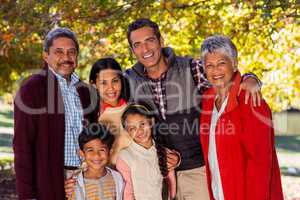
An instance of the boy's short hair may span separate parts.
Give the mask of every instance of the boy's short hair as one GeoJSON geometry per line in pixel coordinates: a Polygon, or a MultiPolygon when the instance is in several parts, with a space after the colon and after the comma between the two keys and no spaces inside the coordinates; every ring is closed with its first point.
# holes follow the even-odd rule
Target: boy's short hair
{"type": "Polygon", "coordinates": [[[112,147],[113,143],[115,139],[114,135],[112,134],[111,133],[107,127],[101,124],[97,123],[93,123],[89,125],[85,127],[84,127],[78,138],[78,142],[79,144],[80,150],[83,150],[85,144],[95,139],[99,139],[103,144],[107,145],[108,149],[110,150],[112,147]]]}

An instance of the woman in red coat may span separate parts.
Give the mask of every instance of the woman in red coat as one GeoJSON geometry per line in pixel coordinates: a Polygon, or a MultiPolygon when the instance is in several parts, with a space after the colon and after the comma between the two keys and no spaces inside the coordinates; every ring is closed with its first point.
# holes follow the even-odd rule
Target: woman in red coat
{"type": "Polygon", "coordinates": [[[245,93],[238,94],[241,80],[241,76],[237,68],[237,50],[235,46],[229,38],[221,36],[213,36],[206,39],[201,46],[201,54],[207,78],[213,87],[206,91],[203,97],[202,103],[201,126],[201,139],[206,165],[208,184],[211,199],[220,200],[283,200],[279,167],[274,144],[274,130],[272,126],[271,112],[266,102],[264,100],[259,107],[254,107],[249,104],[244,103],[245,93]]]}

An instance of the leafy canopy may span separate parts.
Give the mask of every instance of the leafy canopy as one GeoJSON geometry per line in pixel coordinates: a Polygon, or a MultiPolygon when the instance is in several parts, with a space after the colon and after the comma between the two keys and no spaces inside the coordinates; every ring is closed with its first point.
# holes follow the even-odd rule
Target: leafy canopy
{"type": "Polygon", "coordinates": [[[199,48],[203,40],[208,36],[215,34],[223,34],[232,38],[239,50],[239,67],[242,72],[255,72],[264,83],[263,94],[273,110],[277,111],[292,106],[300,106],[300,25],[299,21],[300,11],[300,4],[298,0],[249,0],[245,1],[237,0],[213,0],[209,1],[199,0],[161,0],[130,0],[63,0],[59,1],[49,0],[40,1],[34,0],[0,0],[0,81],[2,85],[0,89],[0,94],[15,92],[20,84],[20,80],[42,66],[42,44],[45,34],[55,26],[63,26],[70,27],[78,36],[81,48],[79,62],[78,72],[83,79],[87,78],[92,63],[101,57],[113,56],[121,63],[124,68],[130,67],[136,60],[131,54],[127,43],[126,32],[128,24],[139,17],[148,17],[155,21],[159,24],[166,45],[172,46],[178,55],[188,55],[199,58],[199,48]]]}

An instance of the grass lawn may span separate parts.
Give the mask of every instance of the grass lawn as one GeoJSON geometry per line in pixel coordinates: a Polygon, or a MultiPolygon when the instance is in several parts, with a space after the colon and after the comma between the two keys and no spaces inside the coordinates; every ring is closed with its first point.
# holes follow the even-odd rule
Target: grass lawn
{"type": "Polygon", "coordinates": [[[13,115],[12,108],[10,106],[2,105],[1,104],[0,113],[0,128],[13,128],[13,115]]]}
{"type": "Polygon", "coordinates": [[[12,146],[13,128],[13,114],[12,107],[10,106],[1,104],[1,101],[0,104],[0,152],[7,152],[12,151],[8,148],[12,146]]]}
{"type": "Polygon", "coordinates": [[[297,135],[293,136],[276,136],[275,141],[277,150],[280,152],[285,153],[300,153],[300,135],[297,135]]]}
{"type": "Polygon", "coordinates": [[[4,164],[2,163],[7,163],[12,161],[13,157],[12,152],[13,154],[12,146],[12,142],[13,134],[12,136],[13,128],[13,116],[12,107],[1,104],[0,105],[0,165],[4,164]]]}
{"type": "Polygon", "coordinates": [[[0,146],[0,152],[5,153],[13,153],[12,147],[10,146],[0,146]]]}

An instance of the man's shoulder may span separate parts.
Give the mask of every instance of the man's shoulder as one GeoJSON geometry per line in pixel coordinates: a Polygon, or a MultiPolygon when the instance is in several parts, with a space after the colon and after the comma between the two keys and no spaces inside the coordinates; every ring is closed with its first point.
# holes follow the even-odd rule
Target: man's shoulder
{"type": "Polygon", "coordinates": [[[24,104],[32,108],[37,106],[41,102],[41,96],[46,90],[47,77],[46,73],[42,70],[39,72],[31,75],[27,78],[22,81],[19,89],[16,95],[14,100],[16,104],[21,101],[24,104]]]}
{"type": "Polygon", "coordinates": [[[180,68],[190,68],[193,60],[193,58],[189,56],[175,56],[174,63],[174,65],[180,68]]]}
{"type": "Polygon", "coordinates": [[[21,84],[20,90],[29,90],[33,92],[38,88],[40,88],[46,83],[47,79],[47,74],[46,70],[40,70],[39,72],[31,75],[23,80],[21,84]]]}
{"type": "Polygon", "coordinates": [[[130,75],[130,74],[134,73],[133,66],[132,67],[125,69],[124,74],[126,76],[130,75]]]}
{"type": "Polygon", "coordinates": [[[139,78],[142,78],[143,77],[140,72],[137,71],[137,69],[135,69],[136,65],[133,65],[132,67],[125,70],[124,72],[124,76],[128,79],[137,81],[141,79],[139,78]]]}
{"type": "Polygon", "coordinates": [[[96,90],[96,88],[89,84],[81,80],[80,80],[75,84],[77,85],[75,85],[77,89],[82,90],[88,91],[92,91],[96,90]]]}

